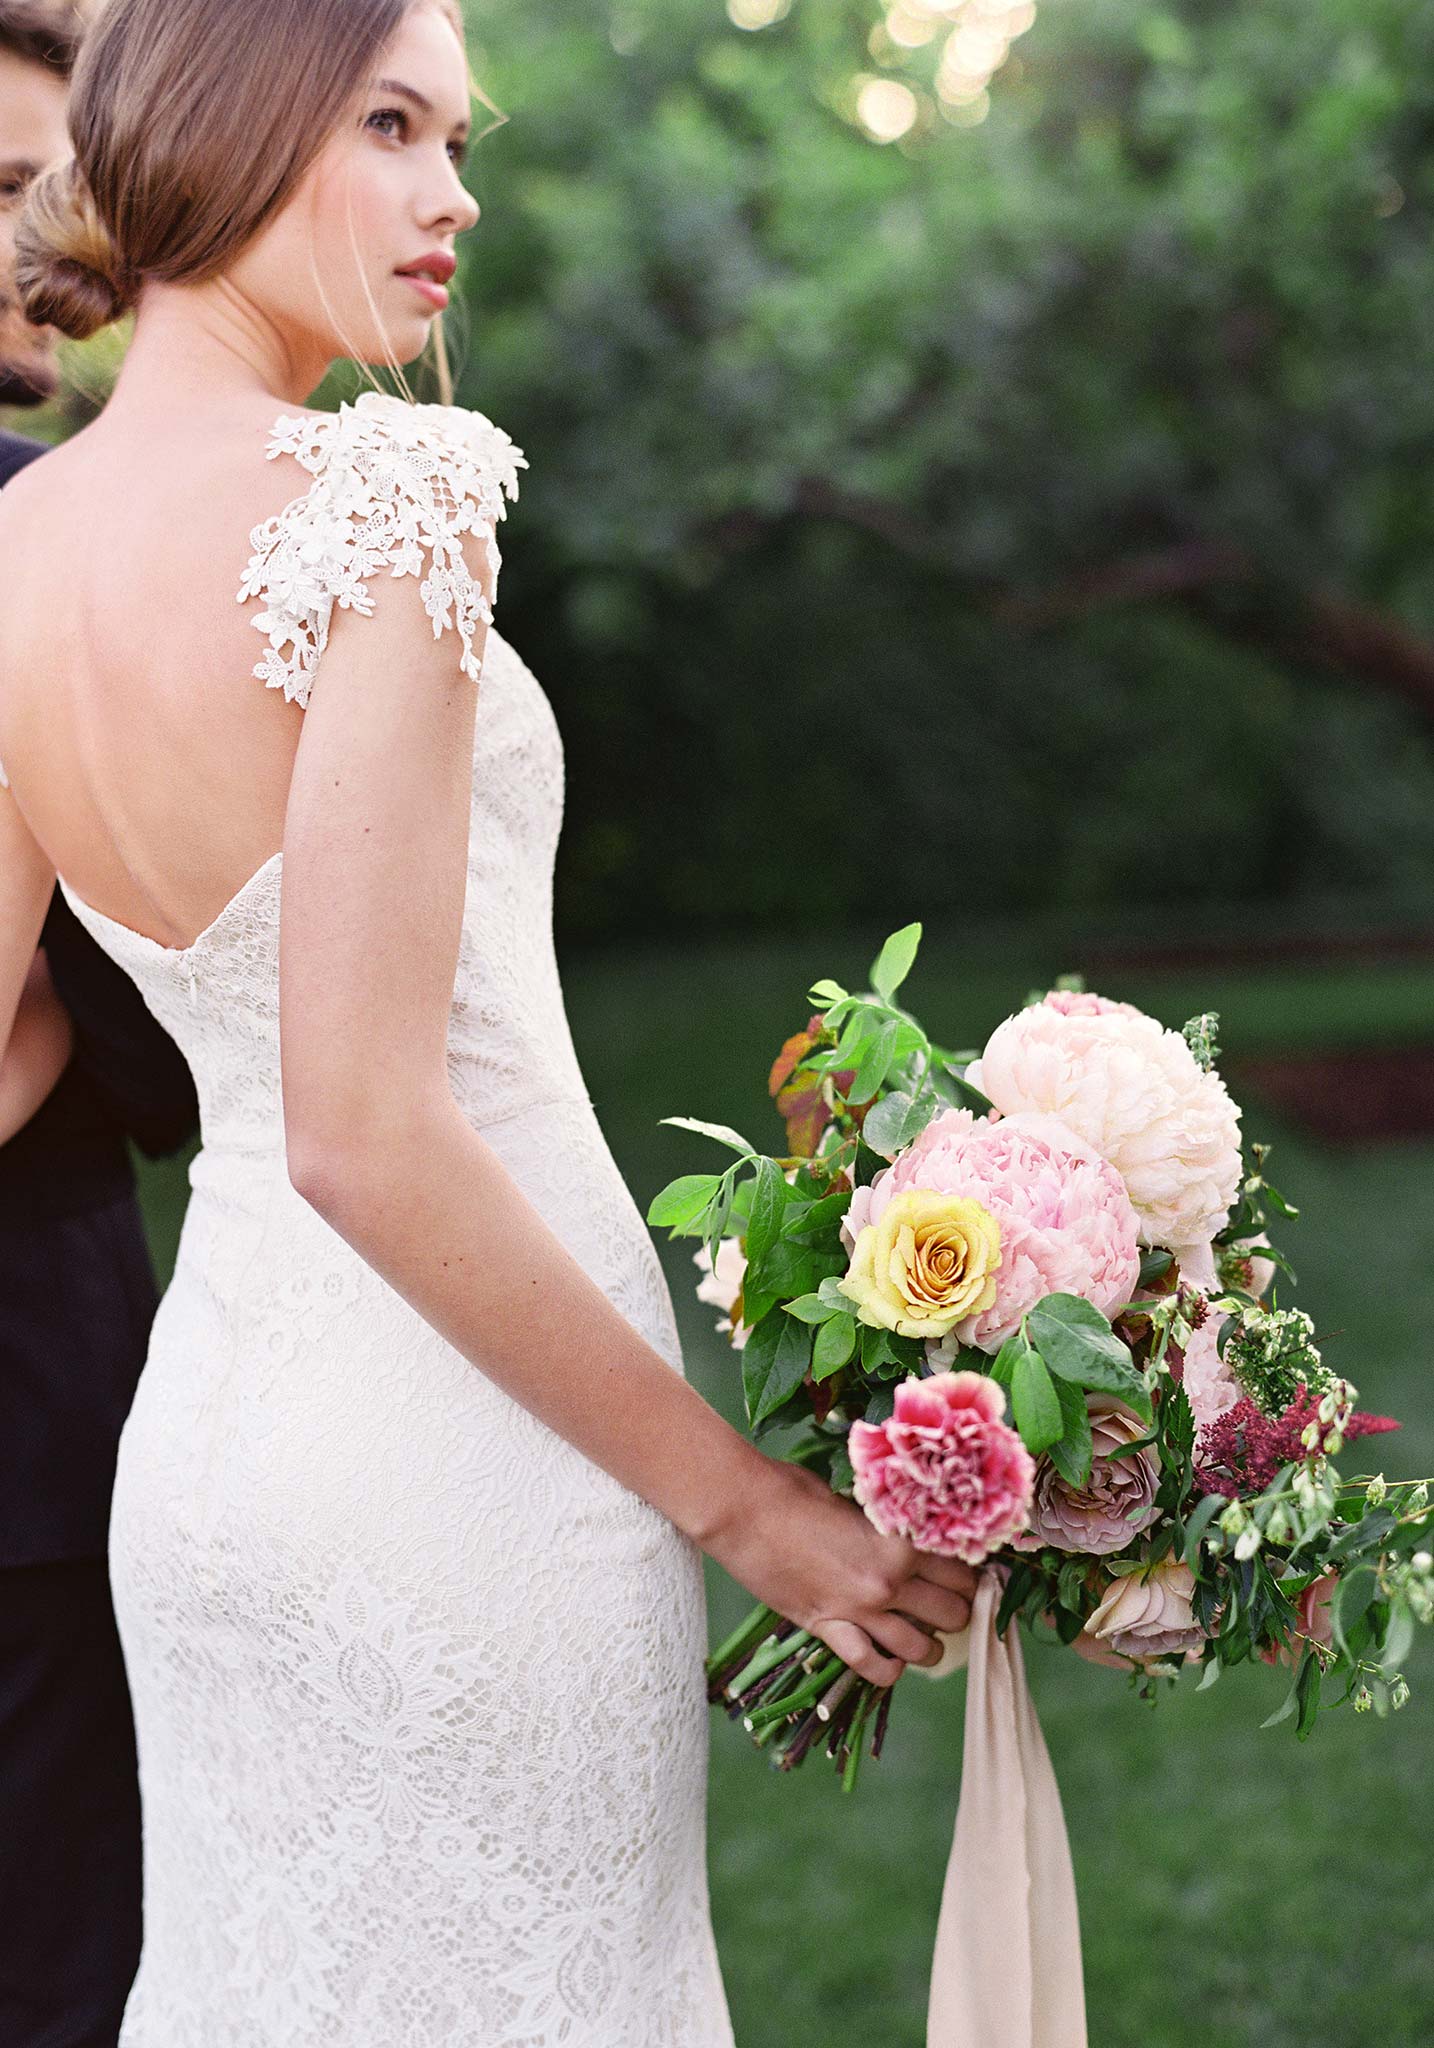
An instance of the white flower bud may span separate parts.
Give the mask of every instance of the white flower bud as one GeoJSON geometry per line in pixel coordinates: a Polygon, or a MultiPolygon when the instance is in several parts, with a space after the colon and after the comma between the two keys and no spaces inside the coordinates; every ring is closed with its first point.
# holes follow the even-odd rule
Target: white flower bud
{"type": "Polygon", "coordinates": [[[1301,1435],[1302,1446],[1308,1451],[1316,1449],[1320,1440],[1321,1432],[1317,1422],[1312,1422],[1306,1426],[1301,1435]]]}
{"type": "Polygon", "coordinates": [[[1377,1507],[1383,1503],[1387,1493],[1387,1485],[1382,1473],[1371,1480],[1366,1490],[1366,1499],[1368,1506],[1377,1507]]]}
{"type": "Polygon", "coordinates": [[[1410,1513],[1419,1514],[1427,1507],[1429,1499],[1429,1491],[1427,1482],[1421,1481],[1413,1489],[1407,1498],[1406,1506],[1410,1513]]]}
{"type": "Polygon", "coordinates": [[[1229,1535],[1238,1536],[1245,1527],[1247,1518],[1244,1508],[1238,1500],[1233,1500],[1221,1513],[1218,1518],[1220,1527],[1229,1535]]]}
{"type": "Polygon", "coordinates": [[[1397,1710],[1401,1708],[1408,1702],[1410,1695],[1410,1690],[1402,1675],[1392,1687],[1390,1703],[1393,1709],[1397,1710]]]}
{"type": "Polygon", "coordinates": [[[1354,1712],[1366,1712],[1372,1707],[1373,1703],[1372,1695],[1367,1686],[1361,1685],[1356,1692],[1353,1701],[1354,1712]]]}
{"type": "Polygon", "coordinates": [[[1235,1545],[1235,1556],[1238,1561],[1246,1561],[1260,1548],[1261,1534],[1257,1525],[1251,1523],[1241,1531],[1235,1545]]]}
{"type": "Polygon", "coordinates": [[[1332,1422],[1335,1416],[1337,1404],[1334,1392],[1332,1390],[1325,1393],[1320,1402],[1317,1410],[1318,1418],[1325,1423],[1332,1422]]]}
{"type": "Polygon", "coordinates": [[[1326,1456],[1333,1457],[1339,1455],[1343,1448],[1344,1438],[1338,1430],[1334,1430],[1324,1439],[1324,1452],[1326,1456]]]}
{"type": "Polygon", "coordinates": [[[1415,1570],[1422,1575],[1426,1575],[1434,1570],[1434,1554],[1426,1550],[1422,1550],[1412,1554],[1411,1563],[1415,1570]]]}

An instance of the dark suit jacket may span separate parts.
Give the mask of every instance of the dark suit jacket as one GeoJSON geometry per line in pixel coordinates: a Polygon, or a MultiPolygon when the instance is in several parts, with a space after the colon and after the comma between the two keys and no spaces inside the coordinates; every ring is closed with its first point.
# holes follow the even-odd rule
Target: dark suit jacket
{"type": "MultiPolygon", "coordinates": [[[[0,1566],[41,1563],[104,1553],[116,1443],[142,1366],[157,1296],[140,1220],[128,1140],[153,1157],[181,1148],[197,1129],[197,1106],[189,1069],[130,981],[79,925],[56,887],[41,936],[53,982],[75,1025],[75,1052],[63,1076],[35,1117],[0,1152],[0,1566]]],[[[0,484],[46,451],[42,444],[0,431],[0,484]]]]}

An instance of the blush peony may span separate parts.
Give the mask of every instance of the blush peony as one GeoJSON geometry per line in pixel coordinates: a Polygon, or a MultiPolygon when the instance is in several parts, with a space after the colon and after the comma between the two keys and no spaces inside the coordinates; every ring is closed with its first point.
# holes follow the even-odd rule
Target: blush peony
{"type": "Polygon", "coordinates": [[[1232,1370],[1219,1355],[1218,1335],[1223,1319],[1220,1313],[1208,1309],[1203,1320],[1192,1332],[1190,1341],[1184,1348],[1180,1376],[1198,1431],[1206,1428],[1236,1404],[1243,1392],[1232,1370]]]}
{"type": "Polygon", "coordinates": [[[979,1373],[964,1371],[907,1379],[896,1388],[893,1417],[881,1425],[853,1422],[847,1439],[858,1501],[878,1530],[906,1538],[920,1550],[977,1564],[1026,1525],[1035,1464],[1016,1431],[1004,1423],[1004,1394],[996,1382],[979,1373]]]}
{"type": "Polygon", "coordinates": [[[1173,1250],[1206,1244],[1225,1223],[1241,1176],[1239,1113],[1217,1072],[1200,1067],[1183,1036],[1126,1005],[1056,994],[1026,1008],[999,1026],[966,1076],[1004,1116],[1038,1111],[1058,1116],[1120,1172],[1140,1220],[1143,1241],[1173,1250]]]}
{"type": "Polygon", "coordinates": [[[953,1107],[937,1115],[895,1161],[854,1193],[842,1230],[850,1249],[865,1227],[877,1224],[896,1197],[915,1188],[973,1199],[992,1215],[999,1229],[1001,1256],[991,1303],[959,1320],[946,1338],[994,1354],[1032,1306],[1050,1292],[1076,1293],[1106,1311],[1130,1298],[1139,1273],[1138,1223],[1118,1173],[1055,1117],[1019,1115],[993,1121],[953,1107]]]}

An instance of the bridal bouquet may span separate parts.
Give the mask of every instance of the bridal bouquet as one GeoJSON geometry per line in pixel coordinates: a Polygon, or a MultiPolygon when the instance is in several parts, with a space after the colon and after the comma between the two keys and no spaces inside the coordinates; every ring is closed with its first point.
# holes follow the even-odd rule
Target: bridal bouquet
{"type": "MultiPolygon", "coordinates": [[[[787,1130],[784,1152],[764,1155],[732,1128],[678,1115],[662,1120],[716,1140],[736,1156],[723,1172],[680,1176],[653,1198],[647,1220],[699,1243],[700,1297],[718,1307],[739,1359],[751,1434],[797,1429],[783,1455],[815,1469],[884,1531],[999,1574],[998,1634],[1019,1619],[1124,1670],[1148,1698],[1197,1663],[1203,1688],[1253,1658],[1291,1666],[1289,1695],[1264,1726],[1290,1718],[1303,1739],[1324,1702],[1384,1714],[1409,1697],[1402,1669],[1416,1621],[1434,1620],[1429,1484],[1340,1476],[1333,1461],[1355,1439],[1399,1426],[1355,1407],[1356,1388],[1324,1363],[1310,1318],[1281,1299],[1288,1266],[1269,1235],[1293,1211],[1267,1178],[1265,1147],[1242,1156],[1239,1113],[1218,1072],[1213,1014],[1175,1030],[1067,980],[1000,1024],[979,1053],[938,1046],[897,999],[921,938],[915,923],[886,940],[862,995],[823,979],[808,994],[821,1008],[780,1049],[767,1084],[787,1130]]],[[[893,1691],[860,1679],[818,1639],[762,1606],[707,1659],[709,1690],[787,1770],[821,1742],[851,1789],[866,1745],[879,1756],[893,1691]]],[[[939,1677],[964,1662],[963,1633],[944,1639],[939,1677]]]]}

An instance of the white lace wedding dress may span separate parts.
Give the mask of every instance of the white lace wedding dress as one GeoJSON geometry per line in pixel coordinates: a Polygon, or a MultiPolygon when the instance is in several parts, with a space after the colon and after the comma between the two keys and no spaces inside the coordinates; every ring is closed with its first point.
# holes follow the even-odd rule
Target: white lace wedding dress
{"type": "MultiPolygon", "coordinates": [[[[138,1726],[145,1831],[145,1944],[121,2048],[730,2048],[732,2036],[711,1929],[705,1859],[705,1618],[700,1553],[669,1521],[532,1416],[440,1337],[297,1194],[287,1178],[280,1096],[278,965],[281,855],[273,857],[187,949],[162,948],[65,893],[77,916],[132,977],[192,1063],[204,1129],[175,1270],[120,1449],[111,1531],[113,1585],[138,1726]]],[[[270,641],[256,674],[304,704],[334,602],[367,608],[377,576],[421,573],[429,611],[479,688],[467,899],[447,1046],[455,1098],[585,1270],[673,1366],[683,1370],[671,1301],[651,1237],[604,1141],[570,1038],[551,939],[551,883],[564,794],[561,741],[543,689],[494,630],[478,677],[470,633],[486,602],[462,563],[461,533],[492,530],[524,458],[482,415],[368,394],[332,417],[279,420],[269,450],[297,455],[314,483],[256,534],[241,596],[270,641]]]]}

